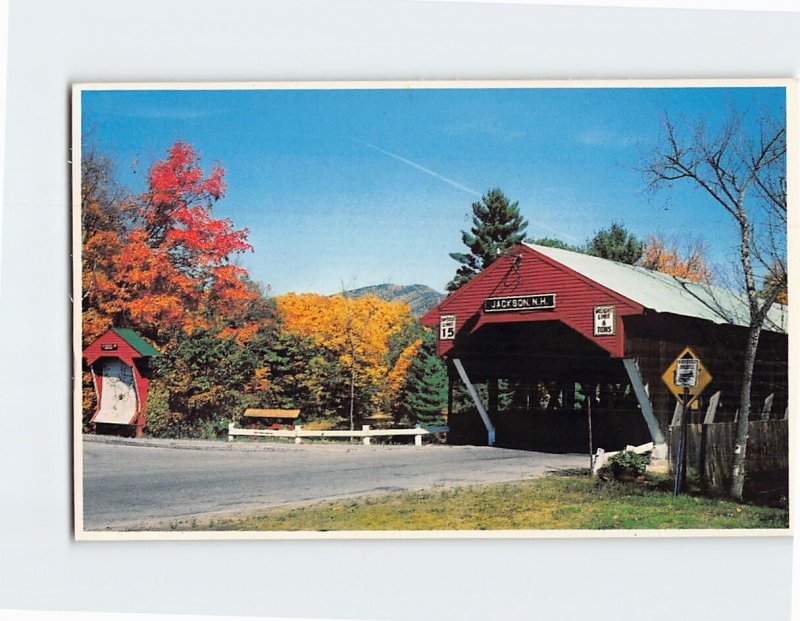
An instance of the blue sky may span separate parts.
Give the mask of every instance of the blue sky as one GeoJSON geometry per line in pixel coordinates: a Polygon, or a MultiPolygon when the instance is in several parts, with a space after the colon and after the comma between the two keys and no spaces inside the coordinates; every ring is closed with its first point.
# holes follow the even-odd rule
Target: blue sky
{"type": "Polygon", "coordinates": [[[227,194],[215,207],[215,215],[231,218],[237,227],[248,227],[255,251],[236,259],[276,294],[292,291],[332,292],[379,283],[425,284],[441,291],[458,266],[447,253],[463,250],[459,232],[471,224],[471,204],[490,188],[498,187],[519,204],[529,223],[529,237],[553,236],[578,244],[618,219],[637,235],[687,235],[705,240],[714,262],[725,262],[735,252],[736,232],[730,220],[704,194],[688,185],[650,195],[638,166],[657,146],[665,113],[680,126],[703,116],[713,128],[732,110],[748,113],[745,129],[754,130],[753,117],[765,110],[780,117],[786,113],[784,88],[473,89],[83,91],[82,130],[98,151],[115,159],[117,178],[133,192],[143,190],[148,169],[177,139],[191,143],[201,155],[204,169],[218,161],[226,170],[227,194]]]}

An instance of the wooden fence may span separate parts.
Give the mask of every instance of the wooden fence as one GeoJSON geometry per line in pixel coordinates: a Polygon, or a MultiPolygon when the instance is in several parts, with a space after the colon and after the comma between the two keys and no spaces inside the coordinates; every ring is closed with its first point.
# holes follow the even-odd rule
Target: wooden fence
{"type": "Polygon", "coordinates": [[[329,438],[362,438],[363,445],[370,445],[371,438],[376,437],[409,436],[414,436],[415,445],[420,446],[422,442],[422,436],[448,432],[448,426],[406,428],[402,429],[370,429],[369,425],[363,425],[361,430],[307,430],[298,425],[291,429],[276,430],[268,429],[247,429],[236,427],[234,423],[230,423],[228,430],[228,441],[234,441],[237,436],[261,437],[293,439],[295,444],[301,444],[304,438],[314,438],[318,439],[329,438]]]}
{"type": "MultiPolygon", "coordinates": [[[[750,422],[746,459],[746,486],[770,485],[773,492],[788,496],[788,420],[759,420],[750,422]]],[[[695,470],[709,489],[722,493],[726,492],[731,482],[736,430],[736,423],[719,423],[687,424],[687,466],[695,470]]],[[[680,430],[679,426],[670,426],[670,457],[673,468],[680,430]]]]}
{"type": "MultiPolygon", "coordinates": [[[[788,406],[781,412],[773,412],[774,394],[765,399],[762,408],[753,408],[749,429],[746,460],[746,488],[749,480],[751,487],[771,487],[768,491],[788,496],[788,406]]],[[[710,490],[726,493],[730,484],[735,443],[737,410],[733,422],[714,422],[721,394],[717,392],[710,398],[707,410],[702,416],[703,423],[687,423],[687,467],[695,470],[710,490]]],[[[670,460],[673,469],[680,431],[680,423],[683,416],[682,406],[676,405],[669,431],[670,460]]]]}

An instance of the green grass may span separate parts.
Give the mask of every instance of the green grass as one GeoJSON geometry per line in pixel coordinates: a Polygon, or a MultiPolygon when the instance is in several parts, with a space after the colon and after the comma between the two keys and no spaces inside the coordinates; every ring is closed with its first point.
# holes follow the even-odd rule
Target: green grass
{"type": "Polygon", "coordinates": [[[572,474],[518,482],[375,496],[285,509],[274,509],[233,518],[169,523],[171,530],[314,531],[357,530],[391,530],[602,529],[701,529],[788,528],[788,510],[758,507],[696,496],[674,496],[649,485],[609,482],[572,474]]]}

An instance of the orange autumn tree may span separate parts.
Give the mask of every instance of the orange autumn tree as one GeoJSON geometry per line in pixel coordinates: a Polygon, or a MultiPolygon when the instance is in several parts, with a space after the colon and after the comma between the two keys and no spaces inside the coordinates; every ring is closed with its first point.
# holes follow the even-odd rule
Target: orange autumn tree
{"type": "Polygon", "coordinates": [[[82,162],[82,243],[83,333],[84,345],[112,326],[132,327],[154,342],[162,350],[163,369],[158,369],[149,402],[148,425],[166,434],[197,434],[203,429],[219,430],[238,411],[262,397],[257,377],[274,325],[274,309],[244,269],[232,263],[233,256],[253,249],[247,241],[247,229],[236,229],[230,220],[213,217],[212,208],[225,194],[224,169],[214,165],[207,174],[200,166],[200,159],[190,145],[178,141],[148,171],[146,190],[136,196],[124,191],[113,180],[110,161],[89,150],[82,162]]]}
{"type": "Polygon", "coordinates": [[[324,296],[316,294],[288,294],[275,298],[283,328],[287,332],[310,339],[319,348],[331,352],[338,362],[339,384],[344,389],[339,396],[339,412],[348,419],[351,429],[358,418],[389,410],[396,399],[407,370],[420,343],[419,338],[396,339],[403,336],[412,321],[407,305],[397,302],[388,302],[371,295],[355,298],[344,295],[324,296]]]}
{"type": "MultiPolygon", "coordinates": [[[[224,169],[215,164],[206,175],[199,164],[199,157],[189,144],[177,142],[168,150],[166,159],[154,163],[149,172],[146,191],[140,195],[116,201],[121,214],[123,204],[129,205],[121,222],[113,226],[87,227],[89,223],[103,220],[98,216],[114,210],[98,207],[97,191],[90,191],[97,183],[85,182],[82,204],[84,226],[83,255],[84,335],[88,340],[112,325],[131,325],[161,343],[177,330],[188,333],[195,329],[219,326],[246,342],[257,331],[257,324],[247,316],[261,295],[244,269],[231,263],[231,256],[253,249],[247,241],[247,229],[235,229],[230,220],[213,218],[212,207],[225,194],[224,169]]],[[[91,161],[83,163],[83,170],[89,171],[97,167],[91,161]]]]}
{"type": "Polygon", "coordinates": [[[252,331],[240,317],[258,296],[258,292],[249,281],[246,270],[229,262],[232,255],[253,250],[247,240],[247,229],[235,229],[230,219],[217,219],[212,216],[212,207],[225,194],[224,168],[214,164],[207,176],[199,166],[199,157],[188,143],[176,142],[168,151],[167,158],[155,163],[149,171],[147,191],[140,197],[141,214],[144,224],[141,234],[133,243],[152,249],[158,257],[156,263],[168,263],[164,271],[137,274],[132,266],[132,277],[142,276],[138,300],[128,307],[135,321],[148,324],[173,325],[177,321],[186,332],[198,327],[209,328],[221,320],[252,331]],[[183,307],[183,319],[179,321],[174,313],[176,302],[183,307]]]}
{"type": "Polygon", "coordinates": [[[706,261],[706,247],[701,241],[691,241],[684,244],[684,248],[674,240],[668,241],[656,235],[651,235],[646,242],[639,264],[643,267],[695,282],[707,283],[712,280],[713,275],[706,261]]]}
{"type": "Polygon", "coordinates": [[[119,288],[116,278],[115,259],[121,252],[126,234],[135,224],[138,211],[134,199],[113,180],[111,160],[98,154],[93,148],[89,148],[83,157],[81,164],[81,229],[82,251],[82,317],[84,346],[111,327],[114,319],[122,310],[118,301],[119,288]]]}

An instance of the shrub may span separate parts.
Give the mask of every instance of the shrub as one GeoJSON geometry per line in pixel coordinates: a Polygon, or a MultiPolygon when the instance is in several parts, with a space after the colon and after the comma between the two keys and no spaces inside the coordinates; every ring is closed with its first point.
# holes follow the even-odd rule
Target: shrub
{"type": "Polygon", "coordinates": [[[636,477],[641,476],[645,473],[646,468],[650,461],[650,453],[638,454],[632,451],[623,451],[610,458],[609,463],[611,471],[615,478],[619,478],[622,476],[632,476],[636,477]]]}
{"type": "Polygon", "coordinates": [[[196,437],[197,433],[186,421],[183,415],[170,410],[168,401],[169,395],[166,389],[154,382],[149,393],[146,414],[146,424],[144,430],[146,435],[154,437],[169,438],[196,437]]]}

